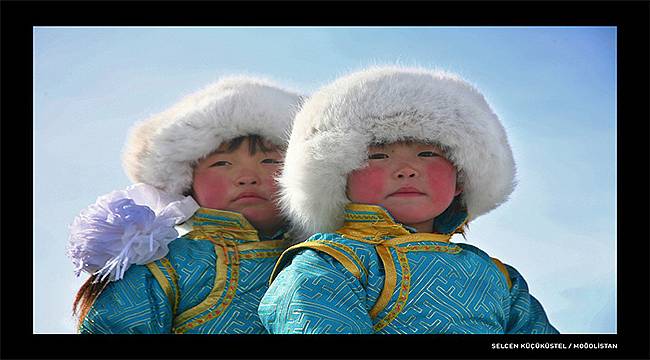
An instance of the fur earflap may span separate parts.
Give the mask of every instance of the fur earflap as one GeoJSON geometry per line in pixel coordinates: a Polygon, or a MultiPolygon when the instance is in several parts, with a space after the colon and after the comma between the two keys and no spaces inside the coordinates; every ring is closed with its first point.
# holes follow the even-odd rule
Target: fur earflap
{"type": "Polygon", "coordinates": [[[294,116],[300,106],[302,99],[300,95],[277,86],[268,80],[244,76],[226,77],[199,91],[184,98],[178,103],[167,110],[138,123],[132,127],[123,151],[123,168],[132,181],[146,183],[169,193],[186,194],[191,188],[193,176],[193,166],[196,161],[210,154],[224,142],[245,135],[259,135],[279,146],[285,146],[294,116]]]}
{"type": "Polygon", "coordinates": [[[404,140],[410,140],[439,143],[446,148],[449,159],[463,175],[464,200],[471,220],[495,208],[506,200],[515,187],[515,164],[504,128],[480,92],[470,84],[453,74],[416,68],[388,67],[375,67],[347,75],[320,89],[310,97],[296,116],[286,155],[283,172],[279,179],[281,194],[280,200],[283,210],[296,227],[297,236],[305,238],[316,232],[333,232],[343,224],[343,209],[350,202],[346,195],[347,175],[367,164],[367,147],[374,143],[388,143],[404,140]]]}

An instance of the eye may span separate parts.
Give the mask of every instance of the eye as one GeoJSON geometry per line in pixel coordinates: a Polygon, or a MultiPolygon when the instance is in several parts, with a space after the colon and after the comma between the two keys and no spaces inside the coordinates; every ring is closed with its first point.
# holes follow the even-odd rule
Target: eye
{"type": "Polygon", "coordinates": [[[262,160],[261,163],[268,164],[281,164],[284,162],[281,160],[279,160],[271,158],[267,158],[262,160]]]}
{"type": "Polygon", "coordinates": [[[230,165],[232,165],[232,163],[228,161],[222,160],[218,161],[217,161],[209,166],[210,167],[220,167],[230,165]]]}
{"type": "Polygon", "coordinates": [[[368,159],[385,159],[389,157],[387,154],[381,153],[373,153],[368,156],[368,159]]]}
{"type": "Polygon", "coordinates": [[[440,156],[440,155],[432,151],[423,151],[418,154],[419,157],[433,157],[440,156]]]}

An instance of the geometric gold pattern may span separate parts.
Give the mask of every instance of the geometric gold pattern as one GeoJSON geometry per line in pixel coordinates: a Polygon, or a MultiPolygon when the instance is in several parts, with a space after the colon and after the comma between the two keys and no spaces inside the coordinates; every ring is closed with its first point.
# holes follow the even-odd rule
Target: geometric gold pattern
{"type": "MultiPolygon", "coordinates": [[[[399,224],[380,206],[350,204],[346,209],[345,225],[334,234],[316,234],[305,242],[288,249],[280,258],[273,273],[271,285],[260,303],[259,314],[266,329],[272,333],[384,333],[388,334],[427,333],[557,333],[556,329],[550,324],[541,305],[528,291],[525,281],[515,269],[492,258],[474,246],[450,241],[451,234],[437,234],[413,233],[399,224]]],[[[459,219],[460,226],[466,219],[459,219]]]]}
{"type": "Polygon", "coordinates": [[[257,313],[259,302],[267,289],[271,271],[280,254],[286,249],[287,240],[283,229],[270,238],[259,239],[257,230],[239,213],[200,208],[189,221],[193,226],[193,231],[169,243],[169,253],[162,259],[146,265],[133,265],[127,271],[123,279],[110,283],[95,302],[80,327],[81,333],[179,333],[242,334],[266,333],[257,313]]]}

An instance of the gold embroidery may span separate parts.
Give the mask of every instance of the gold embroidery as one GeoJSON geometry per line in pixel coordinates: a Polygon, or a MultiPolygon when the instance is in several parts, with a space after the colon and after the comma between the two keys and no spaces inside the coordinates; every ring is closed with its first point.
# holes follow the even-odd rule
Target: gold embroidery
{"type": "Polygon", "coordinates": [[[277,257],[282,253],[283,249],[277,247],[284,245],[284,240],[256,242],[242,244],[238,244],[230,240],[226,240],[222,237],[221,232],[213,234],[203,233],[202,237],[207,239],[215,243],[215,251],[218,260],[217,275],[213,289],[205,300],[198,305],[186,311],[177,318],[176,324],[184,324],[175,329],[175,333],[182,333],[213,319],[221,315],[231,303],[235,296],[239,279],[239,267],[240,259],[264,258],[277,257]],[[229,264],[231,275],[230,276],[225,294],[222,294],[226,285],[226,272],[229,264]],[[213,310],[199,318],[186,322],[190,319],[196,316],[215,306],[213,310]],[[241,253],[240,250],[255,250],[259,249],[262,251],[254,251],[246,253],[241,253]]]}
{"type": "Polygon", "coordinates": [[[170,276],[175,292],[175,300],[174,305],[173,312],[174,316],[180,301],[180,289],[178,285],[178,276],[170,261],[166,258],[161,258],[160,262],[167,271],[170,276]]]}
{"type": "Polygon", "coordinates": [[[212,241],[216,238],[222,238],[228,240],[241,240],[245,241],[260,242],[256,231],[245,230],[227,229],[217,226],[203,226],[199,229],[193,230],[186,234],[186,237],[196,240],[210,240],[212,241]]]}
{"type": "Polygon", "coordinates": [[[271,250],[269,251],[263,251],[248,253],[240,253],[240,258],[244,259],[263,258],[278,257],[282,254],[282,250],[271,250]]]}
{"type": "Polygon", "coordinates": [[[268,241],[253,242],[242,244],[238,244],[237,247],[240,253],[239,254],[240,258],[249,259],[255,258],[259,258],[278,257],[285,250],[286,246],[286,240],[270,240],[268,241]],[[250,251],[255,250],[257,251],[250,251]]]}
{"type": "Polygon", "coordinates": [[[394,320],[403,309],[407,301],[410,288],[410,271],[408,261],[406,255],[400,252],[397,252],[398,261],[402,270],[402,279],[398,297],[395,304],[385,317],[378,321],[373,327],[375,331],[379,331],[389,324],[393,320],[394,320]]]}
{"type": "Polygon", "coordinates": [[[383,264],[385,271],[385,279],[384,286],[375,304],[370,311],[370,316],[375,319],[388,305],[397,285],[397,277],[394,259],[389,249],[394,248],[397,252],[398,260],[402,269],[402,278],[398,298],[395,304],[386,316],[375,324],[375,331],[379,331],[389,324],[404,308],[410,286],[410,278],[409,267],[406,252],[411,251],[435,251],[456,254],[463,249],[450,243],[451,234],[423,233],[410,233],[404,228],[393,223],[388,225],[384,224],[354,223],[346,222],[345,226],[336,232],[341,235],[357,241],[374,244],[378,255],[383,264]],[[451,245],[428,244],[422,245],[407,245],[416,242],[439,242],[451,245]]]}
{"type": "Polygon", "coordinates": [[[402,247],[397,247],[395,248],[397,251],[405,253],[411,251],[425,251],[444,252],[452,254],[457,254],[461,252],[462,248],[456,245],[448,246],[443,246],[435,244],[429,245],[409,245],[402,247]]]}
{"type": "Polygon", "coordinates": [[[338,243],[333,241],[325,240],[318,240],[318,242],[321,242],[327,244],[331,246],[337,247],[341,249],[350,255],[356,263],[356,266],[360,269],[365,273],[366,277],[368,276],[368,271],[364,266],[361,260],[357,255],[353,249],[343,244],[338,243]]]}
{"type": "Polygon", "coordinates": [[[286,247],[286,240],[267,240],[265,241],[253,242],[241,244],[237,245],[240,251],[254,250],[269,249],[277,249],[284,250],[286,247]]]}
{"type": "Polygon", "coordinates": [[[383,288],[377,301],[369,313],[373,320],[384,309],[389,302],[395,288],[397,280],[395,266],[389,248],[382,246],[377,246],[376,250],[381,260],[385,270],[385,279],[383,288]]]}
{"type": "Polygon", "coordinates": [[[200,208],[190,220],[194,229],[183,237],[196,240],[207,240],[213,243],[216,257],[214,283],[207,297],[197,305],[184,311],[174,319],[174,333],[184,333],[223,314],[235,297],[239,281],[240,271],[239,263],[241,259],[267,258],[278,257],[286,247],[286,233],[284,239],[278,240],[260,241],[257,230],[240,213],[204,208],[200,208]],[[247,253],[239,253],[242,251],[251,251],[247,253]]]}
{"type": "Polygon", "coordinates": [[[337,260],[349,271],[358,279],[361,280],[361,273],[359,269],[350,259],[341,252],[326,245],[316,242],[307,242],[305,243],[299,244],[295,247],[307,247],[324,252],[329,255],[333,257],[337,260]]]}
{"type": "Polygon", "coordinates": [[[382,243],[389,246],[392,245],[398,245],[413,242],[431,242],[429,241],[438,242],[444,242],[449,243],[450,239],[450,236],[445,234],[425,233],[414,233],[382,241],[382,243]]]}
{"type": "MultiPolygon", "coordinates": [[[[343,227],[347,229],[347,235],[358,240],[367,240],[366,241],[375,239],[380,241],[382,236],[399,236],[411,233],[400,224],[396,222],[391,216],[383,207],[376,205],[350,203],[345,206],[345,222],[343,227]],[[366,239],[369,237],[373,239],[366,239]]],[[[464,228],[471,217],[468,211],[462,223],[449,233],[435,235],[445,235],[464,234],[464,228]]]]}
{"type": "Polygon", "coordinates": [[[179,325],[184,323],[213,306],[220,298],[226,286],[227,270],[226,260],[221,252],[221,247],[215,244],[216,264],[216,274],[214,284],[210,293],[203,301],[194,307],[185,311],[175,318],[174,323],[175,327],[177,327],[174,332],[182,332],[187,329],[185,325],[179,328],[179,325]]]}
{"type": "Polygon", "coordinates": [[[410,233],[400,225],[375,225],[369,226],[369,224],[346,224],[346,225],[335,232],[347,238],[367,243],[376,244],[382,242],[388,238],[409,235],[410,233]]]}
{"type": "Polygon", "coordinates": [[[239,278],[239,263],[233,263],[231,267],[231,277],[228,288],[222,302],[217,307],[217,308],[201,317],[191,321],[182,326],[175,329],[175,333],[183,333],[193,328],[203,324],[221,315],[230,304],[233,299],[237,289],[239,278]]]}
{"type": "MultiPolygon", "coordinates": [[[[346,238],[374,245],[378,255],[383,264],[385,271],[385,279],[384,286],[375,304],[369,312],[371,317],[375,318],[385,309],[393,295],[397,284],[397,276],[394,259],[389,249],[395,249],[402,273],[398,296],[394,305],[384,317],[375,323],[374,330],[378,331],[384,328],[399,315],[407,303],[411,282],[410,269],[406,253],[410,251],[433,251],[454,254],[461,252],[462,248],[450,242],[450,238],[456,231],[447,234],[429,233],[412,233],[402,226],[398,224],[379,206],[356,204],[350,204],[346,207],[345,224],[336,233],[346,238]],[[433,244],[407,245],[414,242],[442,242],[448,245],[433,244]],[[367,212],[367,214],[354,213],[350,211],[367,212]]],[[[273,270],[269,284],[273,281],[285,256],[296,249],[305,247],[323,251],[331,255],[340,262],[360,280],[359,267],[368,273],[363,264],[352,249],[336,242],[321,240],[294,245],[282,253],[273,270]],[[342,249],[349,253],[360,266],[356,267],[343,253],[319,243],[327,243],[342,249]]],[[[467,217],[461,226],[467,223],[467,217]]]]}
{"type": "Polygon", "coordinates": [[[174,297],[174,292],[168,280],[162,272],[154,262],[150,263],[146,264],[146,266],[160,285],[167,297],[170,304],[172,310],[172,314],[175,314],[177,303],[175,295],[174,297]]]}
{"type": "Polygon", "coordinates": [[[362,204],[354,203],[350,203],[346,205],[345,219],[348,220],[375,220],[382,223],[392,224],[394,222],[390,215],[380,206],[374,205],[362,204]],[[371,214],[359,214],[354,212],[365,212],[371,214]]]}
{"type": "Polygon", "coordinates": [[[279,267],[284,257],[289,253],[293,252],[298,249],[305,248],[310,248],[314,250],[321,251],[333,257],[338,261],[359,280],[361,280],[361,273],[352,260],[351,260],[341,252],[326,245],[321,243],[320,241],[309,241],[301,243],[292,246],[283,252],[276,263],[269,279],[269,285],[273,282],[279,271],[279,267]]]}
{"type": "Polygon", "coordinates": [[[242,214],[235,212],[205,208],[199,208],[190,220],[192,222],[208,222],[214,224],[222,224],[219,226],[229,228],[231,227],[225,225],[232,225],[232,228],[236,229],[257,231],[242,214]]]}
{"type": "Polygon", "coordinates": [[[506,282],[509,290],[512,288],[512,283],[507,269],[503,263],[499,260],[495,258],[491,258],[492,260],[500,271],[501,272],[502,272],[505,277],[506,282]]]}

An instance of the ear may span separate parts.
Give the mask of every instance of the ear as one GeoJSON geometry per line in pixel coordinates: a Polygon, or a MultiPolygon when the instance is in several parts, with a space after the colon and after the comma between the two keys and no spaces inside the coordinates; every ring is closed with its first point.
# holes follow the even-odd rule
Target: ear
{"type": "Polygon", "coordinates": [[[457,182],[456,185],[456,189],[454,194],[454,198],[463,192],[463,188],[462,184],[461,184],[457,182]]]}

